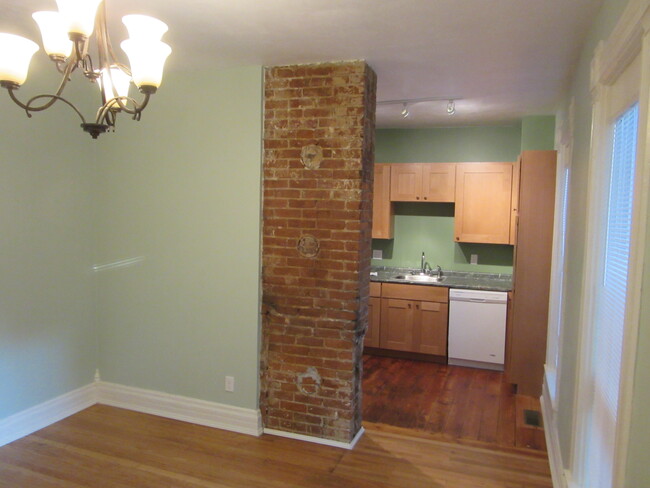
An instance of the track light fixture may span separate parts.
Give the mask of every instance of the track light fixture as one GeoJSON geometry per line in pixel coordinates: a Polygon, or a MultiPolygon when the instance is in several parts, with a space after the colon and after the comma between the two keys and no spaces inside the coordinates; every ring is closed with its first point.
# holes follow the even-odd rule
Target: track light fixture
{"type": "Polygon", "coordinates": [[[57,0],[58,11],[33,13],[33,17],[41,31],[44,49],[63,77],[55,93],[37,95],[24,102],[19,101],[15,93],[25,81],[33,54],[40,48],[31,40],[11,34],[0,33],[0,85],[7,90],[11,99],[31,117],[33,112],[43,111],[60,101],[71,107],[81,117],[81,128],[95,139],[102,133],[114,129],[117,115],[122,112],[132,115],[133,119],[139,120],[142,112],[161,83],[164,64],[172,49],[160,40],[163,34],[168,30],[167,25],[157,19],[143,15],[128,15],[122,18],[130,37],[121,43],[122,50],[126,53],[130,62],[130,68],[117,60],[108,35],[105,7],[101,0],[57,0]],[[61,96],[74,71],[79,71],[85,78],[99,86],[101,103],[94,121],[88,122],[77,108],[68,100],[61,96]],[[131,81],[144,97],[140,103],[127,95],[131,81]],[[94,29],[96,46],[90,47],[90,39],[94,29]],[[91,53],[97,57],[94,62],[91,53]]]}
{"type": "Polygon", "coordinates": [[[455,103],[453,99],[451,99],[448,101],[447,108],[447,112],[450,116],[455,114],[456,112],[455,103]]]}
{"type": "Polygon", "coordinates": [[[431,97],[429,98],[406,99],[396,100],[390,100],[378,101],[376,105],[385,105],[400,104],[402,105],[401,116],[405,118],[409,117],[410,113],[407,105],[424,102],[432,102],[447,101],[447,115],[454,115],[456,112],[455,101],[461,99],[461,97],[431,97]]]}

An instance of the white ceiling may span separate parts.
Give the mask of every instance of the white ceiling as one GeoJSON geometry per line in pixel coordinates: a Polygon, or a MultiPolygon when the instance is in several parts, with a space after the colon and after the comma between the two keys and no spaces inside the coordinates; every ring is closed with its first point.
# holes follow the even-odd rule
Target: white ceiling
{"type": "MultiPolygon", "coordinates": [[[[411,114],[406,120],[400,116],[401,105],[379,105],[376,124],[380,127],[420,127],[508,123],[527,115],[552,114],[566,87],[588,28],[603,0],[153,0],[106,0],[115,45],[125,36],[118,19],[126,13],[148,13],[166,22],[170,29],[164,38],[174,49],[165,70],[193,70],[203,66],[218,67],[307,63],[340,60],[365,59],[378,75],[378,100],[432,98],[457,98],[455,116],[446,115],[446,101],[416,103],[408,108],[411,114]]],[[[55,0],[0,0],[0,30],[28,36],[41,43],[30,15],[34,10],[56,10],[55,0]]]]}

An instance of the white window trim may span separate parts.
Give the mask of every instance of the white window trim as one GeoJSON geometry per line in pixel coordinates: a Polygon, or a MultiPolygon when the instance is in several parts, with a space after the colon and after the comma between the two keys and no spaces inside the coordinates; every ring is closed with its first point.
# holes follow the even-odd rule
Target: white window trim
{"type": "Polygon", "coordinates": [[[570,171],[573,152],[573,136],[575,105],[575,100],[571,99],[567,113],[563,116],[556,133],[556,145],[558,153],[557,162],[554,231],[551,272],[551,291],[549,301],[549,319],[547,339],[547,352],[545,368],[545,372],[552,409],[557,413],[559,398],[559,385],[558,380],[561,374],[561,362],[562,342],[560,338],[563,329],[566,288],[566,274],[567,270],[566,255],[566,235],[569,230],[562,227],[564,205],[569,205],[565,200],[564,185],[570,185],[570,172],[569,181],[565,180],[566,170],[570,171]]]}
{"type": "Polygon", "coordinates": [[[587,420],[585,414],[588,410],[590,368],[591,328],[594,305],[593,286],[599,272],[597,268],[598,249],[590,245],[597,234],[599,207],[606,197],[602,183],[605,179],[602,174],[602,157],[609,157],[607,150],[609,143],[605,135],[607,124],[606,109],[609,99],[608,86],[612,84],[637,55],[641,54],[641,75],[639,97],[639,130],[638,134],[634,200],[627,299],[625,319],[616,441],[614,448],[613,486],[620,487],[624,486],[627,452],[629,441],[634,372],[639,324],[642,274],[643,270],[650,173],[650,139],[646,137],[648,129],[648,112],[650,99],[650,0],[630,0],[624,12],[606,43],[601,43],[597,49],[592,63],[591,84],[593,101],[591,147],[589,173],[587,229],[585,261],[581,302],[581,312],[576,397],[574,404],[574,427],[571,457],[571,476],[575,482],[584,479],[582,471],[585,461],[587,420]]]}

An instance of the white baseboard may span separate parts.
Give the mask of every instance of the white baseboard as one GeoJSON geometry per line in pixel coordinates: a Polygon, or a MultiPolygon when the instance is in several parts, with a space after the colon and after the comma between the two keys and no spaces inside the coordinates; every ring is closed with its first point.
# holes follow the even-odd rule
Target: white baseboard
{"type": "Polygon", "coordinates": [[[553,488],[568,488],[568,486],[563,465],[556,420],[554,415],[549,388],[549,384],[546,375],[544,376],[543,391],[540,401],[544,425],[544,430],[547,449],[553,484],[553,488]]]}
{"type": "Polygon", "coordinates": [[[96,389],[94,384],[90,384],[40,404],[1,420],[0,421],[0,447],[52,424],[91,406],[96,403],[96,389]]]}
{"type": "Polygon", "coordinates": [[[186,397],[99,381],[95,383],[97,391],[97,403],[113,406],[173,419],[226,430],[257,436],[261,435],[263,430],[260,409],[250,409],[238,407],[186,397]]]}
{"type": "Polygon", "coordinates": [[[354,448],[357,443],[364,434],[365,430],[362,426],[350,443],[338,441],[299,434],[273,429],[264,428],[264,433],[277,436],[293,439],[329,446],[350,450],[354,448]]]}

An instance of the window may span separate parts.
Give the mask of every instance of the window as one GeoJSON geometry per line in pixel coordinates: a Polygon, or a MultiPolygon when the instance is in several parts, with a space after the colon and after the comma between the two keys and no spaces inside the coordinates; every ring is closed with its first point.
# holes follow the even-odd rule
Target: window
{"type": "Polygon", "coordinates": [[[591,356],[593,377],[592,403],[587,453],[586,486],[611,486],[617,423],[622,350],[624,330],[633,203],[637,132],[638,128],[638,103],[617,118],[613,125],[613,137],[609,176],[609,195],[605,222],[604,251],[601,258],[602,277],[596,289],[592,350],[591,356]]]}
{"type": "Polygon", "coordinates": [[[552,408],[557,411],[558,405],[558,378],[560,374],[561,341],[564,310],[564,302],[566,274],[567,269],[565,256],[571,158],[572,160],[572,148],[574,103],[572,99],[568,112],[563,118],[556,132],[556,141],[558,141],[558,159],[557,172],[553,253],[549,302],[549,314],[545,376],[547,390],[544,394],[548,393],[552,408]]]}
{"type": "Polygon", "coordinates": [[[650,61],[650,44],[646,35],[650,9],[650,0],[630,0],[607,40],[598,45],[591,65],[592,123],[590,146],[587,215],[580,307],[580,328],[573,416],[573,427],[569,469],[562,473],[571,488],[617,488],[626,486],[626,468],[629,464],[628,448],[633,446],[636,456],[639,451],[630,443],[631,435],[632,411],[632,399],[636,389],[634,382],[641,314],[642,289],[649,202],[647,183],[650,177],[648,135],[650,84],[644,80],[650,61]]]}

